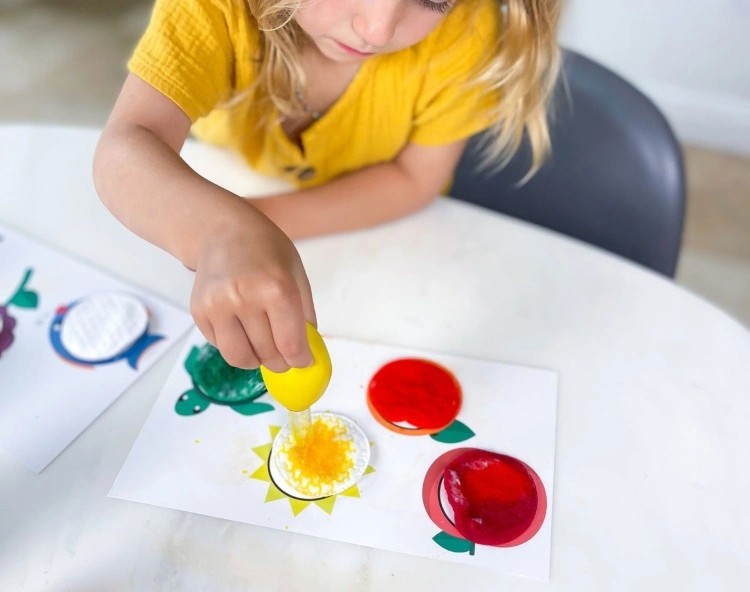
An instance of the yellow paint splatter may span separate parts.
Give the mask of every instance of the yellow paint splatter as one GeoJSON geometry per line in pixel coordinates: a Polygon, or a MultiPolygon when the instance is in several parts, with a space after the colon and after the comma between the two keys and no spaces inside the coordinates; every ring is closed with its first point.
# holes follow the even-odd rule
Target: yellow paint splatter
{"type": "Polygon", "coordinates": [[[303,446],[298,445],[295,439],[291,438],[282,444],[280,451],[286,458],[288,462],[290,480],[299,491],[313,495],[325,487],[347,480],[354,467],[356,450],[353,442],[347,432],[346,425],[338,421],[326,421],[316,418],[312,425],[309,443],[303,446]]]}
{"type": "Polygon", "coordinates": [[[196,444],[200,443],[200,441],[201,440],[197,439],[194,441],[196,444]]]}
{"type": "MultiPolygon", "coordinates": [[[[255,471],[247,476],[251,479],[256,479],[268,483],[268,488],[264,502],[268,503],[282,499],[287,499],[290,505],[293,515],[296,516],[305,509],[311,505],[316,505],[328,514],[332,513],[337,497],[336,495],[313,501],[299,500],[291,498],[278,489],[272,481],[269,472],[268,463],[271,451],[272,444],[270,443],[265,445],[256,447],[251,450],[264,462],[255,471]]],[[[356,484],[344,492],[340,494],[351,498],[355,498],[359,497],[359,491],[356,484]]],[[[273,440],[281,428],[277,426],[269,426],[271,437],[273,440]]],[[[366,473],[374,472],[374,468],[369,465],[366,473]]],[[[287,525],[284,529],[288,529],[287,525]]]]}
{"type": "Polygon", "coordinates": [[[247,474],[248,472],[248,470],[247,469],[243,469],[242,472],[242,474],[247,474]]]}

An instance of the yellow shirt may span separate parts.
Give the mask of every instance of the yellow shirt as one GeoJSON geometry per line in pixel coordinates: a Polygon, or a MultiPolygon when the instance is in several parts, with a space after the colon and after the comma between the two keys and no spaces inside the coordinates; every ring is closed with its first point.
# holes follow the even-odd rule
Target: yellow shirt
{"type": "Polygon", "coordinates": [[[237,93],[252,87],[261,37],[257,23],[245,8],[245,0],[157,0],[150,24],[128,64],[129,70],[176,103],[194,123],[193,132],[200,140],[236,149],[259,172],[285,178],[300,187],[315,185],[367,166],[393,160],[407,143],[436,146],[464,139],[490,126],[486,111],[492,96],[466,84],[486,55],[499,31],[499,0],[460,0],[429,36],[415,46],[395,53],[369,57],[338,101],[300,136],[304,151],[283,133],[277,113],[262,113],[271,103],[249,99],[223,105],[237,93]]]}

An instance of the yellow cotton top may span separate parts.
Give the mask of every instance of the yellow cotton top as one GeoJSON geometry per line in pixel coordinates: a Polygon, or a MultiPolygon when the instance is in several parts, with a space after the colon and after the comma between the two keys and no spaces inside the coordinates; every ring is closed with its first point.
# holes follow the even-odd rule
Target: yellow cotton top
{"type": "Polygon", "coordinates": [[[493,46],[500,19],[498,0],[460,0],[429,36],[415,46],[395,53],[369,57],[339,100],[301,135],[301,146],[288,139],[279,123],[279,116],[269,101],[253,100],[252,94],[239,102],[226,104],[233,96],[254,86],[261,36],[257,23],[241,0],[156,0],[151,22],[128,64],[129,70],[176,103],[193,122],[193,133],[203,141],[235,149],[259,172],[285,178],[300,187],[316,185],[364,167],[393,160],[407,143],[436,146],[464,139],[490,126],[485,112],[493,97],[466,84],[493,46]]]}

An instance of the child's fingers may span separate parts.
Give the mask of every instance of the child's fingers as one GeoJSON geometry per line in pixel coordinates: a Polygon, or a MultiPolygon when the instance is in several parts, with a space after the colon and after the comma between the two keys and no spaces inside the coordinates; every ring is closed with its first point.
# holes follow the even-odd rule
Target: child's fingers
{"type": "Polygon", "coordinates": [[[254,350],[239,319],[233,315],[229,315],[214,323],[214,327],[217,341],[216,345],[223,357],[229,365],[239,368],[251,369],[259,367],[260,362],[259,357],[254,350]]]}
{"type": "Polygon", "coordinates": [[[303,268],[299,272],[294,274],[296,282],[298,287],[301,300],[302,313],[305,319],[317,328],[317,320],[312,293],[309,280],[303,268]]]}
{"type": "Polygon", "coordinates": [[[215,347],[217,347],[216,337],[213,325],[207,317],[196,310],[191,310],[194,321],[199,330],[208,342],[215,347]]]}
{"type": "Polygon", "coordinates": [[[241,320],[244,331],[250,340],[251,345],[262,365],[275,372],[285,372],[290,367],[276,347],[268,317],[263,311],[254,314],[243,316],[241,320]]]}
{"type": "Polygon", "coordinates": [[[275,344],[279,352],[290,367],[301,368],[309,366],[314,362],[307,338],[307,331],[301,295],[297,293],[295,298],[290,298],[282,303],[278,302],[268,310],[268,317],[275,344]]]}

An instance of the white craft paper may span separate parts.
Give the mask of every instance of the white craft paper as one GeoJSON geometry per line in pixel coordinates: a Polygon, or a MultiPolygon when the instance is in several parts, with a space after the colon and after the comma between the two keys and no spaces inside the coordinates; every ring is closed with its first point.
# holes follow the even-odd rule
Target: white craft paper
{"type": "Polygon", "coordinates": [[[110,492],[109,496],[408,554],[434,558],[547,580],[549,574],[557,386],[554,372],[326,337],[333,364],[333,376],[326,394],[312,409],[343,414],[359,424],[372,442],[370,465],[376,470],[363,476],[357,485],[361,497],[337,496],[330,515],[312,502],[295,516],[288,498],[265,502],[270,483],[251,477],[265,463],[253,449],[271,443],[270,427],[287,424],[286,412],[266,394],[258,402],[273,403],[275,411],[246,417],[223,405],[213,404],[196,416],[179,416],[175,411],[176,400],[194,384],[182,365],[192,346],[204,343],[196,330],[170,376],[110,492]],[[442,531],[429,518],[422,502],[422,485],[430,464],[447,451],[465,447],[481,448],[514,456],[534,469],[543,482],[547,497],[547,514],[539,532],[525,544],[510,548],[477,547],[474,556],[446,551],[431,539],[442,531]],[[369,379],[384,363],[403,357],[422,357],[443,365],[454,374],[463,388],[463,406],[457,418],[475,432],[475,437],[457,444],[440,443],[427,436],[406,436],[389,431],[371,416],[366,403],[366,389],[369,379]]]}
{"type": "Polygon", "coordinates": [[[36,472],[40,472],[61,452],[182,335],[194,324],[187,313],[153,296],[40,244],[9,228],[0,225],[0,307],[7,303],[29,269],[31,273],[26,289],[37,293],[38,305],[32,309],[8,305],[7,313],[16,320],[13,342],[7,350],[0,352],[0,448],[36,472]],[[58,308],[99,292],[120,292],[134,297],[144,304],[151,314],[148,333],[164,337],[143,351],[134,370],[125,359],[102,365],[75,365],[64,359],[53,348],[49,332],[58,308]]]}

